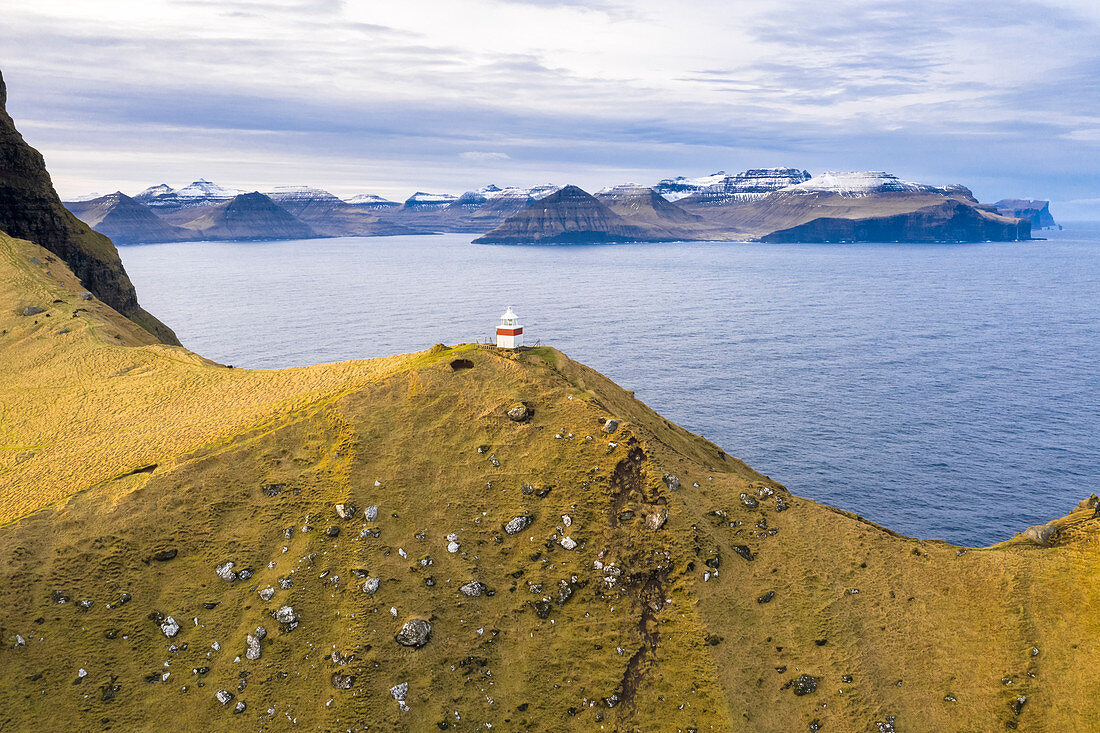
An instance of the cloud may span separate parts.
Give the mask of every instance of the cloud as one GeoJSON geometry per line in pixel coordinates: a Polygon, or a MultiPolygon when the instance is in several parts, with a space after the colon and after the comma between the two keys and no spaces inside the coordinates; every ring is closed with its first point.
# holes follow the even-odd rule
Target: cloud
{"type": "Polygon", "coordinates": [[[485,162],[509,160],[510,156],[506,153],[500,152],[469,151],[460,153],[459,157],[465,160],[485,162]]]}
{"type": "Polygon", "coordinates": [[[348,3],[337,0],[103,0],[61,8],[30,0],[8,0],[0,33],[0,59],[10,86],[9,104],[25,134],[47,154],[56,178],[104,191],[140,177],[186,181],[237,160],[244,179],[279,184],[294,159],[294,171],[318,185],[372,185],[445,190],[477,187],[485,165],[529,184],[564,175],[595,188],[626,178],[647,179],[783,163],[814,169],[881,168],[912,178],[969,183],[988,200],[1019,193],[1072,200],[1091,198],[1100,164],[1100,43],[1100,12],[1091,0],[1013,0],[961,6],[953,0],[843,0],[818,6],[795,0],[750,4],[703,0],[675,8],[657,0],[626,3],[506,0],[422,0],[415,4],[348,3]]]}

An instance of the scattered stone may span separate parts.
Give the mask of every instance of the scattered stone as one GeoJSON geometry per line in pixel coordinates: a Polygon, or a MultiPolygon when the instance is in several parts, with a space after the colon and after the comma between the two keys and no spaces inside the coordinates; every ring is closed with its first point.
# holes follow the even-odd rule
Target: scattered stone
{"type": "Polygon", "coordinates": [[[409,686],[407,682],[403,682],[390,688],[390,693],[394,699],[400,702],[405,702],[407,695],[409,686]]]}
{"type": "Polygon", "coordinates": [[[1019,716],[1021,713],[1027,701],[1027,697],[1021,694],[1010,703],[1014,715],[1019,716]]]}
{"type": "Polygon", "coordinates": [[[1033,646],[1030,651],[1030,656],[1034,657],[1039,655],[1040,654],[1040,650],[1036,647],[1033,646]]]}
{"type": "Polygon", "coordinates": [[[517,403],[506,411],[506,414],[509,419],[515,422],[522,422],[528,419],[530,412],[527,406],[522,403],[517,403]]]}
{"type": "Polygon", "coordinates": [[[78,602],[78,606],[84,611],[88,610],[92,607],[93,603],[91,600],[85,599],[78,602]]]}
{"type": "Polygon", "coordinates": [[[745,507],[752,508],[757,508],[759,505],[758,501],[753,497],[745,493],[741,493],[740,497],[742,503],[745,507]]]}
{"type": "Polygon", "coordinates": [[[578,544],[572,538],[567,536],[563,538],[560,542],[562,547],[567,550],[573,550],[578,544]]]}
{"type": "Polygon", "coordinates": [[[247,580],[252,577],[254,573],[252,569],[245,569],[240,571],[237,575],[238,579],[243,580],[247,580]]]}
{"type": "Polygon", "coordinates": [[[247,705],[242,701],[238,701],[234,709],[234,714],[239,714],[245,711],[247,705]]]}
{"type": "Polygon", "coordinates": [[[271,483],[263,486],[261,490],[267,497],[274,497],[281,493],[286,487],[286,483],[271,483]]]}
{"type": "Polygon", "coordinates": [[[567,528],[571,526],[572,522],[572,518],[568,515],[562,515],[562,520],[563,526],[567,528]]]}
{"type": "Polygon", "coordinates": [[[459,588],[460,592],[469,597],[478,597],[484,594],[489,589],[485,585],[478,581],[470,581],[459,588]]]}
{"type": "Polygon", "coordinates": [[[646,515],[645,524],[648,529],[655,530],[661,529],[667,521],[668,511],[666,507],[662,507],[654,513],[646,515]]]}
{"type": "Polygon", "coordinates": [[[1040,546],[1050,546],[1058,532],[1057,528],[1051,524],[1030,526],[1022,534],[1040,546]]]}
{"type": "Polygon", "coordinates": [[[234,564],[232,561],[228,561],[216,567],[216,574],[222,579],[227,582],[232,582],[236,580],[238,576],[233,570],[234,564]]]}
{"type": "Polygon", "coordinates": [[[757,599],[758,604],[764,604],[768,603],[773,599],[775,595],[775,591],[768,591],[757,599]]]}
{"type": "Polygon", "coordinates": [[[45,312],[45,309],[37,306],[27,306],[20,310],[21,315],[26,316],[31,316],[43,313],[45,312]]]}
{"type": "Polygon", "coordinates": [[[274,588],[269,586],[257,592],[263,601],[270,601],[273,596],[275,592],[274,588]]]}
{"type": "Polygon", "coordinates": [[[664,473],[663,480],[665,484],[670,491],[677,491],[680,487],[680,479],[676,476],[670,473],[664,473]]]}
{"type": "Polygon", "coordinates": [[[459,551],[460,547],[459,543],[455,541],[449,541],[447,547],[447,551],[450,553],[456,553],[459,551]]]}
{"type": "Polygon", "coordinates": [[[298,618],[292,607],[287,605],[279,608],[272,615],[277,621],[284,624],[292,624],[296,622],[298,618]]]}
{"type": "Polygon", "coordinates": [[[20,635],[16,634],[14,643],[13,648],[17,649],[26,646],[26,642],[24,638],[20,635]]]}
{"type": "Polygon", "coordinates": [[[176,636],[180,630],[180,626],[171,616],[167,616],[160,625],[161,630],[167,638],[172,638],[176,636]]]}
{"type": "Polygon", "coordinates": [[[336,526],[331,526],[326,529],[325,533],[329,538],[334,538],[338,536],[340,532],[340,527],[336,526]]]}
{"type": "Polygon", "coordinates": [[[731,549],[746,560],[751,561],[755,558],[750,549],[747,545],[740,544],[738,545],[732,545],[731,549]]]}
{"type": "Polygon", "coordinates": [[[572,596],[574,592],[574,588],[571,583],[563,579],[564,580],[559,581],[558,590],[557,601],[559,605],[564,605],[572,596]]]}
{"type": "Polygon", "coordinates": [[[163,562],[173,560],[178,554],[178,550],[174,548],[155,553],[152,557],[153,560],[163,562]]]}
{"type": "Polygon", "coordinates": [[[363,587],[363,591],[368,594],[374,594],[378,590],[380,583],[380,578],[376,577],[368,577],[364,583],[363,587]]]}
{"type": "Polygon", "coordinates": [[[376,521],[378,514],[379,509],[377,505],[373,505],[366,508],[364,512],[365,517],[368,522],[372,522],[376,521]]]}
{"type": "Polygon", "coordinates": [[[793,691],[795,695],[802,696],[813,693],[817,690],[818,679],[808,674],[802,674],[793,680],[793,691]]]}
{"type": "Polygon", "coordinates": [[[281,589],[286,590],[291,588],[293,583],[292,578],[288,576],[283,578],[279,578],[277,582],[281,589]]]}
{"type": "Polygon", "coordinates": [[[230,692],[224,689],[222,690],[218,690],[215,694],[217,701],[223,705],[227,704],[234,699],[234,695],[230,692]]]}
{"type": "Polygon", "coordinates": [[[334,672],[331,678],[331,684],[335,689],[346,690],[351,688],[355,681],[355,676],[338,672],[334,672]]]}
{"type": "Polygon", "coordinates": [[[94,296],[90,291],[85,291],[78,294],[78,296],[81,300],[88,301],[92,300],[94,296]]]}
{"type": "Polygon", "coordinates": [[[619,426],[619,421],[612,419],[607,419],[604,424],[602,431],[608,434],[613,434],[617,430],[619,426]]]}
{"type": "Polygon", "coordinates": [[[884,722],[876,722],[875,724],[877,728],[877,733],[897,733],[894,725],[895,717],[893,716],[887,716],[884,722]]]}
{"type": "Polygon", "coordinates": [[[776,496],[775,510],[777,513],[784,511],[790,507],[786,502],[782,496],[776,496]]]}
{"type": "Polygon", "coordinates": [[[524,530],[532,524],[533,518],[528,515],[523,515],[515,517],[505,524],[504,529],[505,532],[510,535],[514,535],[524,530]]]}
{"type": "Polygon", "coordinates": [[[348,503],[335,504],[335,511],[340,519],[347,520],[353,518],[357,511],[355,505],[348,503]]]}
{"type": "Polygon", "coordinates": [[[428,641],[431,633],[431,627],[427,620],[415,618],[406,622],[401,629],[395,636],[395,641],[399,644],[410,647],[417,648],[423,647],[428,641]]]}

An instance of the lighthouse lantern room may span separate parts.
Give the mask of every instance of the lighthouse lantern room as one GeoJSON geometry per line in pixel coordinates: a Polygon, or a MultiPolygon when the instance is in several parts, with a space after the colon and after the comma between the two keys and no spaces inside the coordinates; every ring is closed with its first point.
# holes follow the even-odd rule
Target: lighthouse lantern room
{"type": "Polygon", "coordinates": [[[498,348],[514,349],[523,345],[523,328],[518,319],[510,305],[502,316],[496,332],[496,344],[498,348]]]}

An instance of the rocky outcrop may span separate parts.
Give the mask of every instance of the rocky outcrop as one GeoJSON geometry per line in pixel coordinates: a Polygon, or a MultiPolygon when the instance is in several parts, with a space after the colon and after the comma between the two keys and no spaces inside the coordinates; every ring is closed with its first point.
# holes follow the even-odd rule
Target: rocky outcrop
{"type": "Polygon", "coordinates": [[[65,206],[76,216],[96,231],[109,237],[117,244],[155,243],[181,241],[194,238],[194,232],[169,224],[159,217],[148,207],[119,191],[93,200],[77,202],[66,202],[65,206]]]}
{"type": "Polygon", "coordinates": [[[1058,227],[1049,210],[1049,201],[1013,199],[1003,199],[992,205],[997,212],[1005,216],[1026,219],[1030,222],[1033,230],[1058,227]]]}
{"type": "Polygon", "coordinates": [[[65,261],[87,289],[100,299],[147,330],[163,343],[178,345],[178,339],[171,330],[140,307],[133,286],[124,270],[116,248],[109,238],[94,231],[65,208],[55,191],[41,155],[24,141],[6,110],[6,87],[0,75],[0,230],[13,237],[29,240],[52,252],[65,261]]]}
{"type": "Polygon", "coordinates": [[[195,238],[225,240],[262,240],[312,238],[318,235],[310,226],[283,209],[262,193],[254,192],[240,195],[225,203],[212,207],[203,208],[201,216],[183,225],[195,233],[195,238]]]}
{"type": "Polygon", "coordinates": [[[956,200],[946,200],[941,203],[925,207],[912,212],[885,216],[862,218],[843,218],[821,217],[793,227],[772,232],[761,237],[762,242],[953,242],[1013,241],[1030,239],[1031,226],[1029,221],[1005,217],[956,200]]]}

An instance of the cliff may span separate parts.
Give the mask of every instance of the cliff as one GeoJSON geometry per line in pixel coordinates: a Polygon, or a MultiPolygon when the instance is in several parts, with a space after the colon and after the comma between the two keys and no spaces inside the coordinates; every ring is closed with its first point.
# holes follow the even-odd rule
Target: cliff
{"type": "Polygon", "coordinates": [[[1054,228],[1058,226],[1051,214],[1049,208],[1050,201],[1011,199],[1003,199],[993,204],[993,208],[999,213],[1005,216],[1025,219],[1029,221],[1033,230],[1049,228],[1054,228]]]}
{"type": "Polygon", "coordinates": [[[1002,216],[955,200],[947,200],[911,212],[862,218],[837,218],[821,217],[793,227],[772,232],[761,237],[764,242],[945,242],[1013,241],[1030,239],[1031,225],[1029,221],[1002,216]]]}
{"type": "Polygon", "coordinates": [[[109,195],[86,201],[65,203],[66,208],[81,220],[96,231],[111,238],[116,244],[127,244],[183,241],[194,237],[194,232],[169,224],[159,217],[148,207],[119,191],[109,195]]]}
{"type": "Polygon", "coordinates": [[[123,268],[117,251],[111,241],[81,222],[64,207],[55,191],[41,155],[24,141],[6,110],[7,95],[4,80],[0,74],[0,230],[13,237],[31,240],[64,260],[89,291],[116,310],[134,320],[164,343],[179,344],[173,332],[140,307],[133,286],[123,268]]]}

